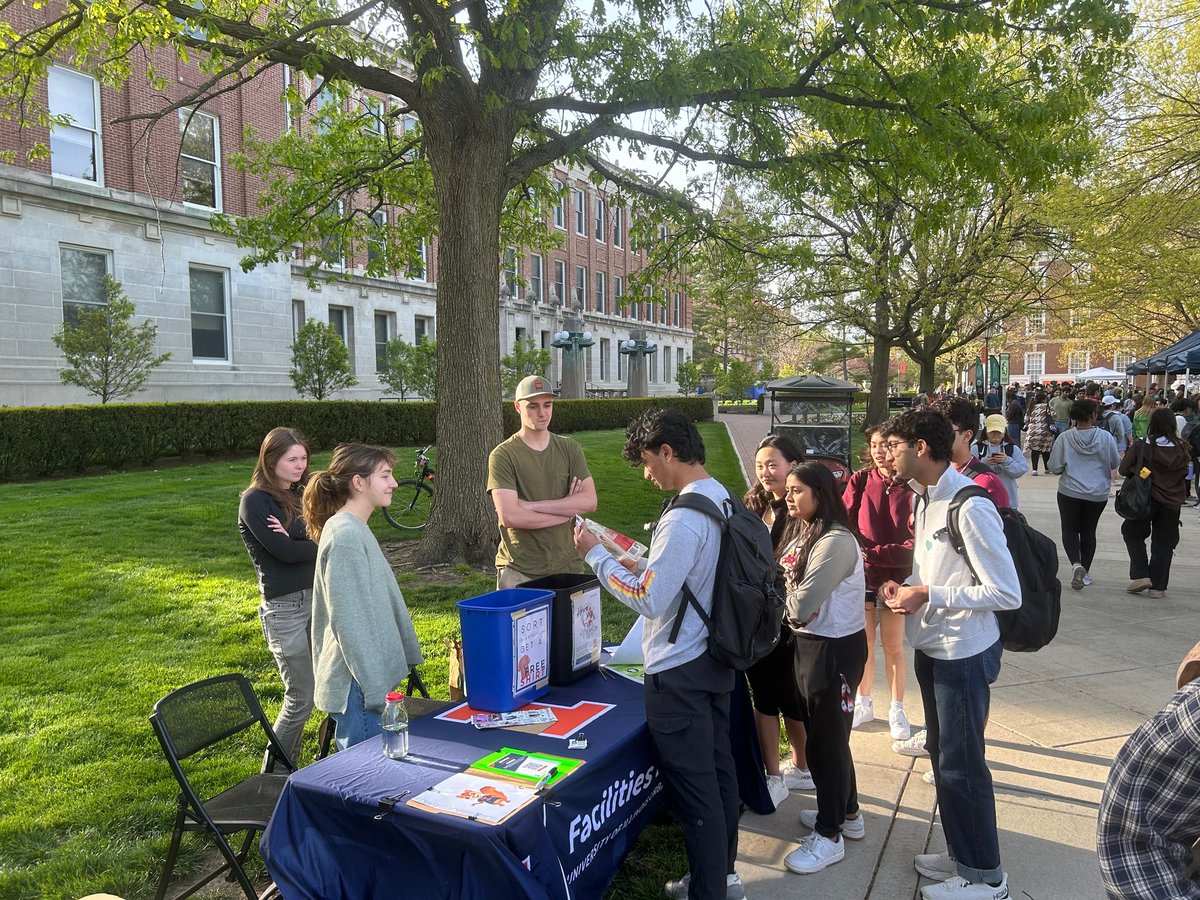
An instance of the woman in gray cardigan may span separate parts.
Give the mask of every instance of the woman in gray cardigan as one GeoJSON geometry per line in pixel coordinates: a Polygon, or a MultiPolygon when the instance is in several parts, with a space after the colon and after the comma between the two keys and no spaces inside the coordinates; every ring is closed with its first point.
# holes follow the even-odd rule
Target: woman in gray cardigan
{"type": "Polygon", "coordinates": [[[335,449],[328,469],[312,476],[304,492],[304,518],[311,538],[318,543],[313,591],[312,632],[316,706],[335,718],[337,746],[342,749],[381,733],[380,718],[387,696],[422,659],[414,626],[396,579],[367,523],[376,508],[389,505],[396,482],[392,475],[394,456],[387,448],[344,443],[335,449]]]}

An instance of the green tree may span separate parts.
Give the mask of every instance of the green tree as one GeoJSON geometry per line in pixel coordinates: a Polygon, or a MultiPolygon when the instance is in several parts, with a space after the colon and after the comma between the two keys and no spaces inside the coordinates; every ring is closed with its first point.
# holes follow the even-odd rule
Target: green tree
{"type": "Polygon", "coordinates": [[[680,394],[689,396],[695,393],[701,379],[701,373],[699,365],[693,359],[677,365],[676,380],[680,394]]]}
{"type": "Polygon", "coordinates": [[[411,354],[412,368],[412,387],[416,394],[429,400],[436,401],[438,394],[438,351],[437,342],[425,339],[415,345],[411,354]]]}
{"type": "Polygon", "coordinates": [[[66,321],[52,337],[55,346],[62,352],[68,367],[59,373],[64,383],[78,386],[99,398],[102,404],[114,399],[131,396],[142,390],[152,371],[171,357],[170,353],[155,355],[156,324],[148,320],[136,326],[130,323],[136,307],[123,292],[121,284],[108,275],[104,278],[105,306],[95,308],[78,307],[71,321],[66,321]]]}
{"type": "Polygon", "coordinates": [[[531,375],[544,375],[549,370],[552,360],[550,350],[536,348],[531,337],[515,343],[512,352],[501,359],[501,378],[505,398],[513,396],[517,385],[524,377],[531,375]]]}
{"type": "MultiPolygon", "coordinates": [[[[753,1],[716,7],[618,2],[587,5],[538,0],[489,5],[400,0],[351,6],[295,1],[96,0],[86,6],[47,4],[12,7],[16,24],[1,29],[0,86],[11,115],[46,123],[37,102],[50,61],[67,61],[116,86],[165,46],[203,70],[195,86],[160,91],[163,118],[288,65],[322,81],[318,92],[289,88],[286,100],[298,111],[307,95],[320,107],[318,127],[288,129],[277,139],[250,136],[240,159],[265,185],[255,217],[218,220],[250,250],[244,265],[322,256],[321,247],[361,245],[371,235],[380,249],[368,271],[394,270],[418,256],[417,241],[436,232],[439,244],[437,294],[441,356],[437,373],[437,434],[458,449],[438,468],[440,498],[420,539],[424,558],[488,560],[495,537],[494,512],[482,491],[488,450],[501,439],[498,286],[502,240],[545,239],[539,211],[550,197],[547,167],[559,160],[581,163],[653,214],[673,205],[689,206],[662,182],[617,170],[604,159],[607,139],[658,159],[779,173],[795,194],[821,189],[827,177],[851,164],[893,155],[906,177],[934,182],[945,170],[1062,165],[1061,137],[1088,109],[1132,24],[1123,7],[1091,0],[1000,0],[988,4],[914,0],[898,4],[753,1]],[[389,122],[411,112],[421,119],[419,130],[371,130],[363,103],[350,101],[364,90],[388,98],[389,122]],[[383,205],[407,210],[378,232],[368,214],[383,205]]],[[[679,257],[677,243],[646,241],[652,264],[669,269],[679,257]]],[[[164,86],[166,67],[150,69],[151,86],[164,86]]],[[[696,227],[707,231],[711,221],[698,213],[696,227]]]]}
{"type": "Polygon", "coordinates": [[[413,392],[417,349],[397,336],[387,343],[385,351],[385,363],[383,368],[378,374],[379,379],[391,393],[399,395],[402,400],[406,400],[409,393],[413,392]]]}
{"type": "Polygon", "coordinates": [[[747,391],[754,386],[757,377],[754,366],[750,363],[741,359],[731,359],[724,372],[717,376],[717,391],[718,395],[731,400],[739,401],[747,399],[747,391]]]}
{"type": "Polygon", "coordinates": [[[299,331],[292,347],[292,369],[290,376],[296,391],[303,397],[310,397],[317,400],[325,400],[338,391],[359,384],[352,370],[348,349],[338,332],[329,324],[309,318],[299,331]]]}

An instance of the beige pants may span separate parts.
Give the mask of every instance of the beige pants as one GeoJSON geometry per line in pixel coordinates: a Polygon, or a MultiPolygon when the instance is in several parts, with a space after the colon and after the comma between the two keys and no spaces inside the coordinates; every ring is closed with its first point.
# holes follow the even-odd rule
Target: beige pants
{"type": "Polygon", "coordinates": [[[510,566],[508,566],[497,569],[496,582],[497,590],[500,590],[517,587],[531,580],[531,577],[510,566]]]}

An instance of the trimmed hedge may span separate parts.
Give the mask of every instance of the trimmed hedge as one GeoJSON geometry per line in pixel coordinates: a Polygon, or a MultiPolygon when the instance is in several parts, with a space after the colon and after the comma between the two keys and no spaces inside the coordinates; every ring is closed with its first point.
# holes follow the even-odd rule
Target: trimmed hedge
{"type": "MultiPolygon", "coordinates": [[[[432,402],[318,401],[282,401],[99,405],[0,409],[0,479],[7,480],[135,465],[149,465],[165,457],[213,456],[256,452],[265,433],[282,423],[297,429],[307,437],[313,450],[327,450],[345,439],[389,446],[408,446],[435,443],[435,408],[432,402]]],[[[561,401],[555,405],[554,432],[621,428],[646,408],[671,405],[680,408],[696,419],[712,418],[712,403],[706,399],[684,397],[561,401]]],[[[516,432],[519,423],[511,402],[503,402],[505,434],[516,432]]]]}

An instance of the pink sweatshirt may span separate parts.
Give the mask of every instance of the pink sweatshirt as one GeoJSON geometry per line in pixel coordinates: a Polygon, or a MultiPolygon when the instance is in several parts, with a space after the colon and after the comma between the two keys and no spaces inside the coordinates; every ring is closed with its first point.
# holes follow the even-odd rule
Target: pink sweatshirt
{"type": "Polygon", "coordinates": [[[843,493],[843,500],[847,508],[851,527],[863,550],[866,590],[875,591],[884,582],[890,580],[901,582],[912,572],[913,542],[911,525],[912,491],[907,485],[884,476],[876,466],[854,472],[843,493]]]}

